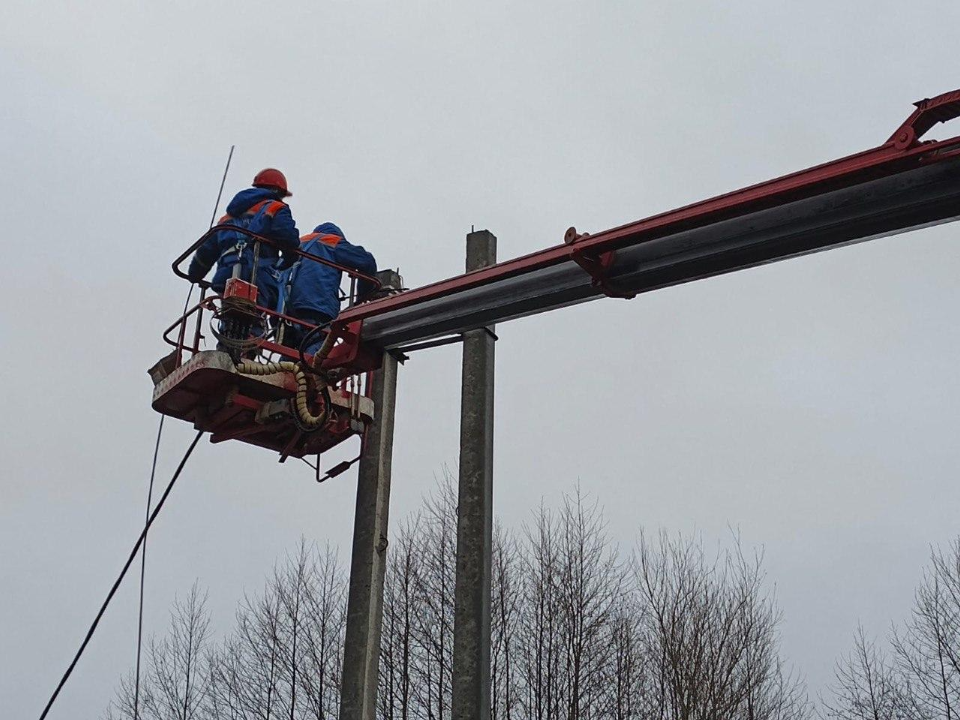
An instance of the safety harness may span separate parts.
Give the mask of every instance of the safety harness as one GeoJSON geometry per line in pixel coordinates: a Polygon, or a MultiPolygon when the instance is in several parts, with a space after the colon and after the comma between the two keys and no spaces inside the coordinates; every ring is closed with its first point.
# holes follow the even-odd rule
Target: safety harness
{"type": "MultiPolygon", "coordinates": [[[[273,218],[285,205],[282,201],[268,199],[259,202],[247,209],[239,218],[226,214],[219,220],[218,224],[224,224],[229,223],[247,230],[257,220],[263,217],[273,218]]],[[[249,244],[248,237],[240,233],[233,233],[238,238],[235,244],[222,251],[216,262],[221,263],[229,256],[236,252],[237,258],[236,262],[239,263],[243,253],[249,244]]]]}

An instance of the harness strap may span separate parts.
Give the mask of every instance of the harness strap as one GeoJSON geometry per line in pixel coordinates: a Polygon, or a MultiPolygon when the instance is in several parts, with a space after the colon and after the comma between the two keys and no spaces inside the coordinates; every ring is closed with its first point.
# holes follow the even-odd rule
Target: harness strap
{"type": "MultiPolygon", "coordinates": [[[[230,220],[239,221],[242,227],[247,227],[250,221],[258,215],[261,211],[272,219],[281,209],[285,207],[285,203],[277,200],[271,200],[267,199],[259,202],[247,209],[243,214],[241,218],[236,218],[228,214],[221,218],[220,222],[222,223],[230,220]]],[[[225,257],[235,252],[240,255],[246,247],[248,243],[246,236],[241,236],[235,245],[223,251],[218,258],[218,263],[225,257]]]]}

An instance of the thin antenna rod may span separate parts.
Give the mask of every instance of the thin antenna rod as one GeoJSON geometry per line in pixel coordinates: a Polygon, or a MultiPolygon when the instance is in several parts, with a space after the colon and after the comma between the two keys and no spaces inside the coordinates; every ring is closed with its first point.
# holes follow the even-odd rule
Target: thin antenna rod
{"type": "Polygon", "coordinates": [[[222,194],[234,151],[236,145],[231,145],[223,175],[212,216],[211,215],[210,227],[213,227],[217,214],[222,196],[222,194]]]}

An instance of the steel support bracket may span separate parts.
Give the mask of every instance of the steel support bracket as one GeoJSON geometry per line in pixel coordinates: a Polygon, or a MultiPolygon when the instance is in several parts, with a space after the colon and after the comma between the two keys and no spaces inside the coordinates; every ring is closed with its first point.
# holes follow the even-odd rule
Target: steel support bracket
{"type": "Polygon", "coordinates": [[[376,370],[382,365],[382,351],[369,347],[361,340],[363,320],[346,323],[334,322],[331,326],[330,331],[339,341],[322,364],[322,370],[329,371],[346,368],[352,372],[376,370]]]}
{"type": "Polygon", "coordinates": [[[591,277],[591,284],[602,292],[607,297],[623,299],[631,299],[636,296],[637,292],[623,292],[610,287],[609,283],[608,272],[614,261],[615,251],[611,250],[598,253],[591,253],[578,250],[576,246],[578,241],[589,237],[589,233],[578,234],[574,227],[570,227],[566,232],[564,238],[564,243],[570,247],[570,258],[591,277]]]}
{"type": "Polygon", "coordinates": [[[916,144],[922,136],[938,123],[945,122],[960,117],[960,89],[914,103],[916,109],[888,140],[887,144],[892,144],[898,150],[904,150],[916,144]]]}

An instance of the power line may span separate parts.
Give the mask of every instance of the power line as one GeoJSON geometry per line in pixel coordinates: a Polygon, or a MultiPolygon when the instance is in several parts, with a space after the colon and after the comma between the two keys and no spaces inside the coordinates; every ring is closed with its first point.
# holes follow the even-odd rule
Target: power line
{"type": "MultiPolygon", "coordinates": [[[[147,545],[147,537],[145,533],[142,545],[138,616],[137,643],[135,681],[134,710],[134,720],[139,720],[139,704],[141,669],[143,619],[145,580],[145,569],[147,545]]],[[[145,531],[148,526],[152,503],[152,497],[157,463],[165,416],[161,416],[158,427],[149,482],[144,525],[145,531]]],[[[187,302],[189,303],[189,294],[187,302]]]]}
{"type": "Polygon", "coordinates": [[[40,716],[39,720],[45,720],[52,706],[85,650],[109,604],[114,596],[130,567],[133,563],[150,527],[156,519],[187,462],[203,433],[199,431],[191,443],[159,500],[156,507],[150,515],[145,525],[132,549],[124,566],[107,595],[78,650],[50,698],[40,716]]]}
{"type": "MultiPolygon", "coordinates": [[[[161,415],[159,423],[148,487],[148,493],[145,514],[145,528],[141,556],[141,565],[139,593],[136,662],[134,704],[133,712],[135,720],[139,720],[139,704],[141,672],[143,617],[145,590],[145,572],[147,545],[146,531],[148,527],[151,509],[153,489],[159,450],[164,424],[165,416],[161,415]]],[[[212,228],[217,215],[235,147],[231,145],[219,188],[209,227],[212,228]]],[[[191,283],[181,315],[185,316],[191,299],[195,284],[191,283]]]]}

